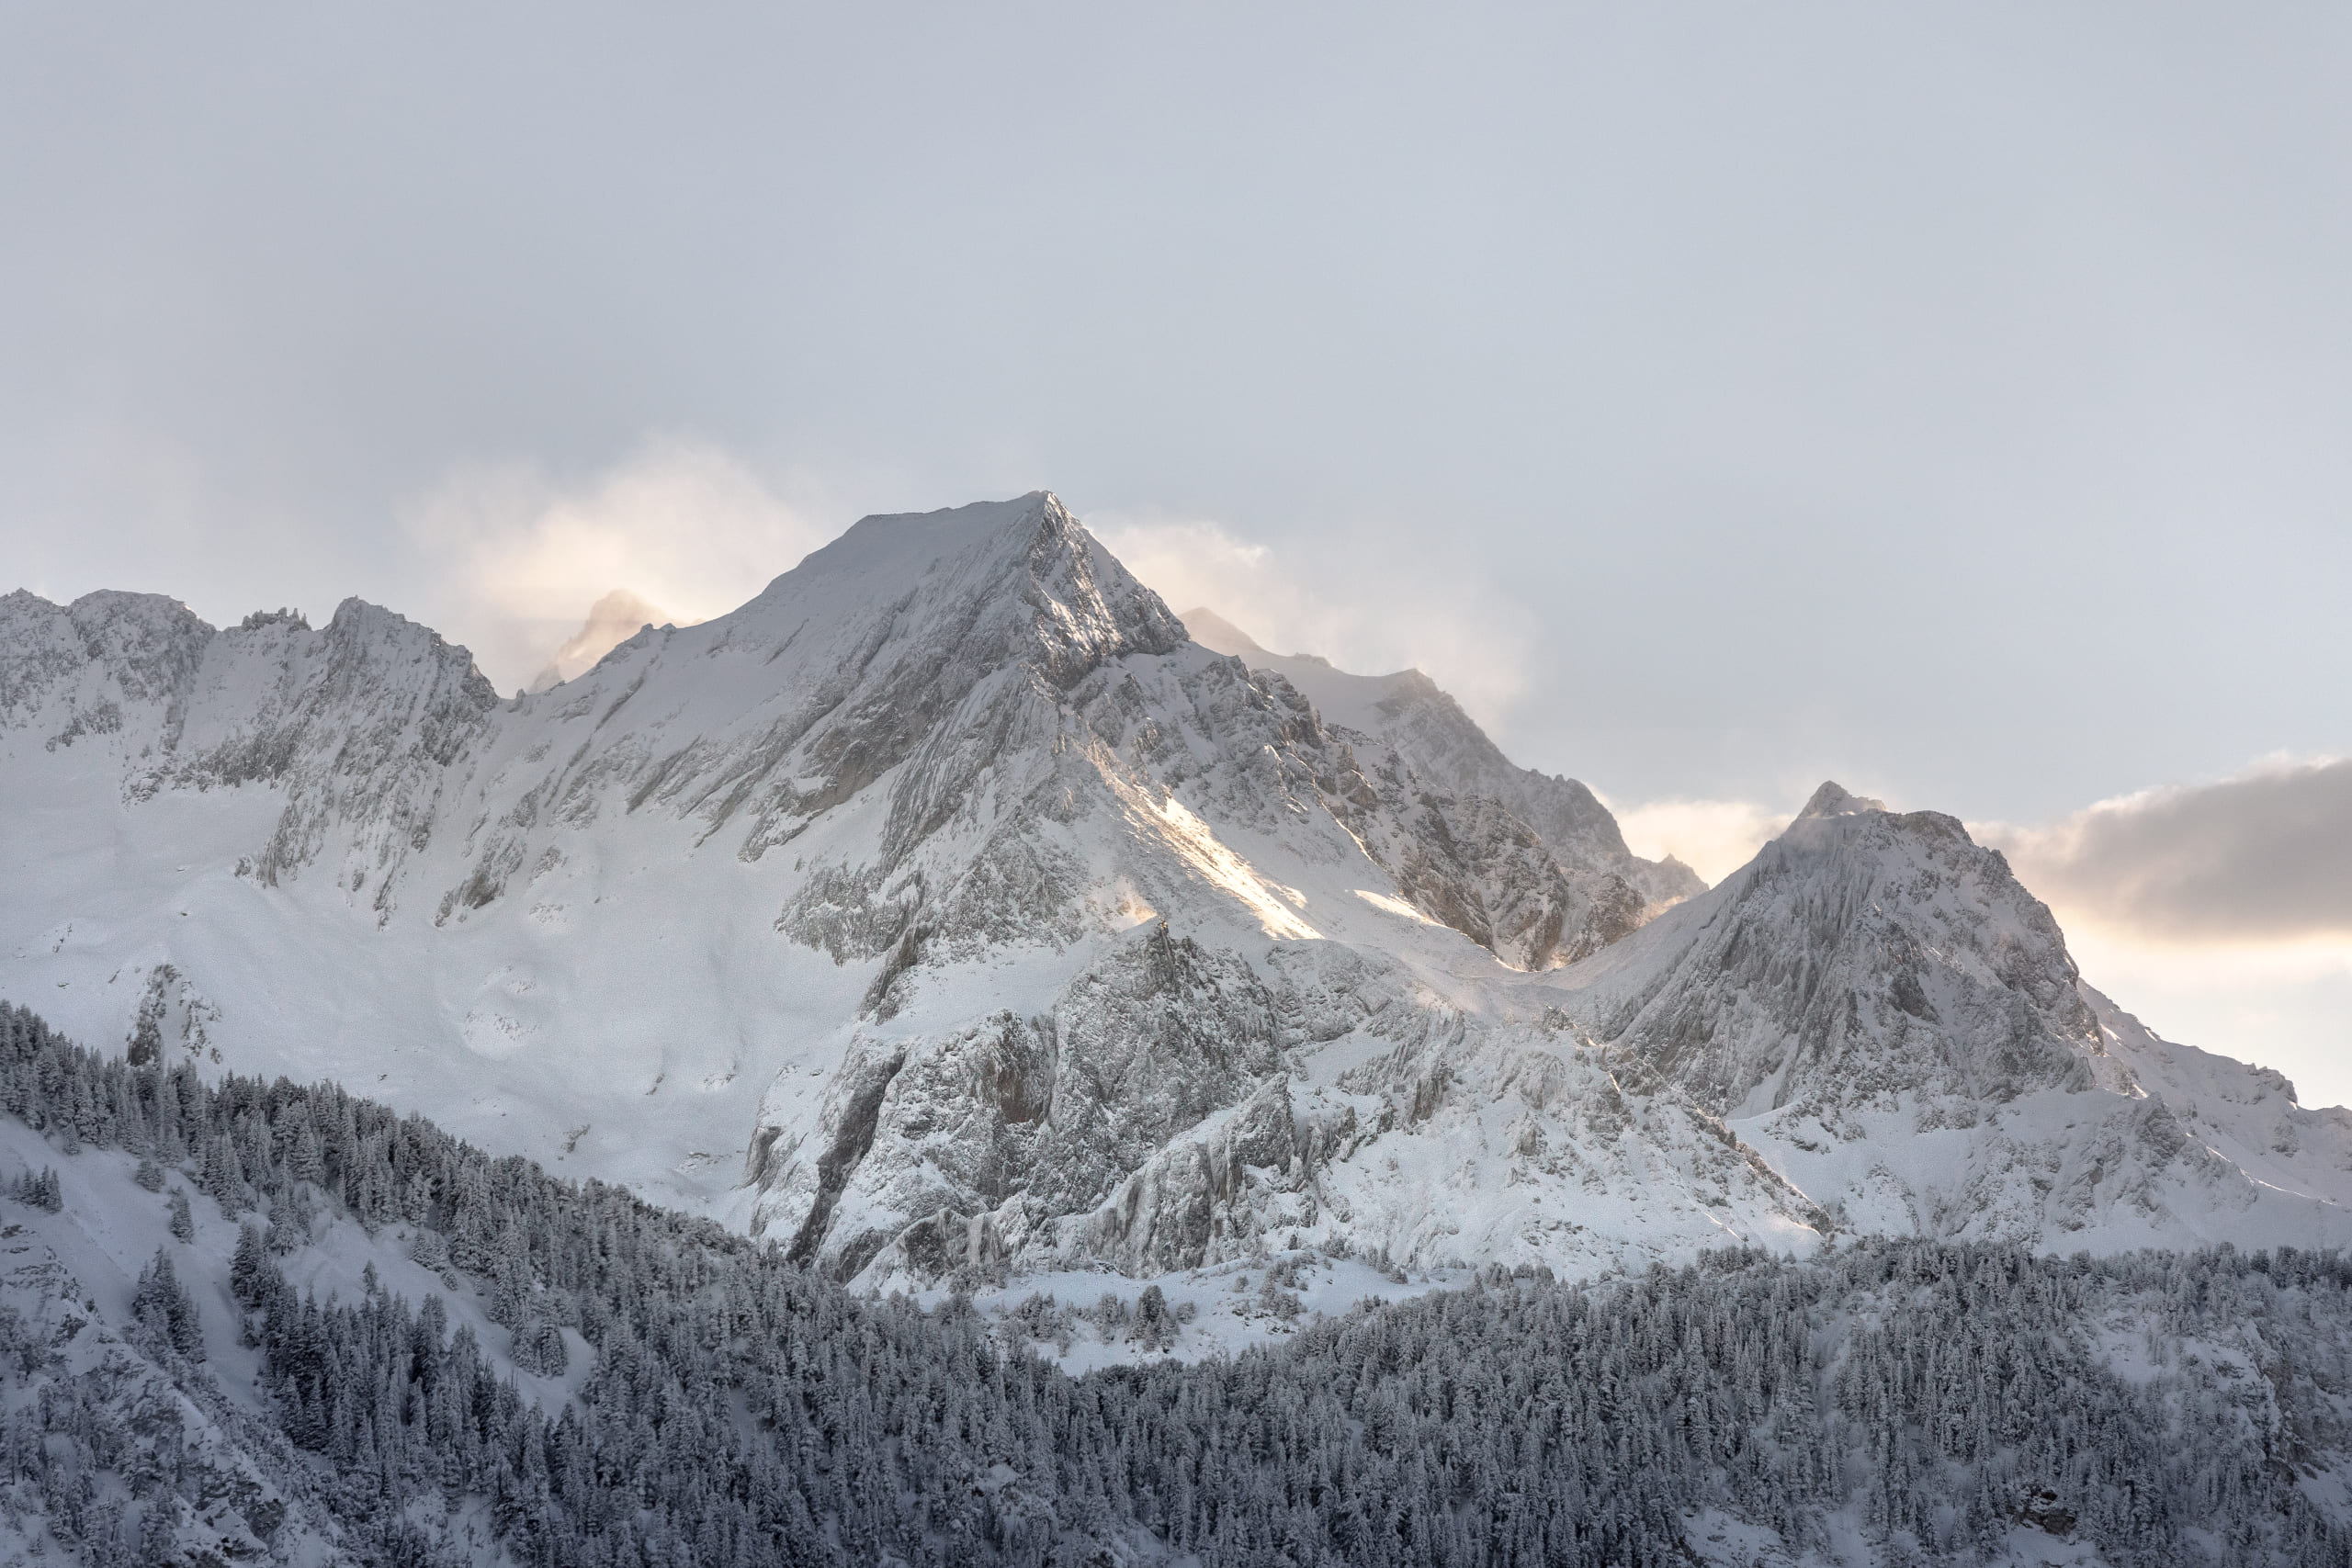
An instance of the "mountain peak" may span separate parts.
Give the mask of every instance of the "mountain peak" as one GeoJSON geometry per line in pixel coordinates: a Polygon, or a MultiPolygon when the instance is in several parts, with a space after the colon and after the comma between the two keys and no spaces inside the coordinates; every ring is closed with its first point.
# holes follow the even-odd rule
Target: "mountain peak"
{"type": "Polygon", "coordinates": [[[1816,790],[1798,816],[1798,820],[1885,812],[1888,808],[1881,799],[1854,795],[1834,781],[1825,781],[1816,790]]]}
{"type": "Polygon", "coordinates": [[[1608,1036],[1633,1045],[1694,1090],[1710,1110],[1734,1119],[1807,1105],[1845,1125],[1828,1108],[1954,1099],[1996,1105],[2037,1089],[2088,1088],[2098,1033],[2058,926],[1996,854],[1973,844],[1952,818],[1933,812],[1887,813],[1883,806],[1825,782],[1792,828],[1667,929],[1647,928],[1628,939],[1595,995],[1608,1036]]]}
{"type": "Polygon", "coordinates": [[[639,595],[625,588],[615,588],[591,605],[580,629],[557,648],[526,691],[536,694],[572,679],[588,670],[615,647],[646,626],[662,624],[671,617],[639,595]]]}
{"type": "Polygon", "coordinates": [[[881,576],[897,582],[912,582],[937,562],[951,558],[990,558],[1001,560],[1016,557],[1041,539],[1080,525],[1053,493],[1038,490],[1007,501],[977,502],[918,513],[868,514],[770,583],[769,592],[797,579],[850,574],[881,576]]]}
{"type": "Polygon", "coordinates": [[[1270,651],[1231,622],[1204,604],[1182,612],[1180,617],[1193,641],[1219,654],[1249,660],[1268,656],[1270,651]]]}
{"type": "Polygon", "coordinates": [[[926,513],[870,515],[777,578],[752,604],[713,624],[725,632],[746,622],[768,622],[788,636],[793,626],[829,624],[862,636],[854,622],[929,620],[984,667],[1025,655],[1057,685],[1066,685],[1106,658],[1127,652],[1168,653],[1184,642],[1183,626],[1158,596],[1134,578],[1050,491],[1038,491],[1004,502],[982,502],[926,513]]]}

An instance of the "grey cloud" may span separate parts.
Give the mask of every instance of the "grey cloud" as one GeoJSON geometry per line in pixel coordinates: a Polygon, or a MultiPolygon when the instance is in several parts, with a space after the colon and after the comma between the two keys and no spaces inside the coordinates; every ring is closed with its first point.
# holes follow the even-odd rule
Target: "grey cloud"
{"type": "Polygon", "coordinates": [[[528,681],[596,595],[624,583],[675,615],[719,614],[856,517],[1054,489],[1088,522],[1198,520],[1189,589],[1283,648],[1430,670],[1521,761],[1642,800],[1770,799],[1825,776],[1875,776],[1988,818],[2039,821],[2143,780],[2205,776],[2269,749],[2340,751],[2352,640],[2332,635],[2352,571],[2352,218],[2342,149],[2352,144],[2352,8],[2327,6],[448,6],[395,7],[0,6],[0,590],[167,592],[213,620],[361,594],[464,641],[503,688],[528,681]]]}
{"type": "Polygon", "coordinates": [[[2075,913],[2152,936],[2189,940],[2277,940],[2352,932],[2352,759],[2263,769],[2212,784],[2163,788],[2093,807],[2044,829],[1985,829],[1982,836],[2009,854],[2021,877],[2038,895],[2075,913]]]}

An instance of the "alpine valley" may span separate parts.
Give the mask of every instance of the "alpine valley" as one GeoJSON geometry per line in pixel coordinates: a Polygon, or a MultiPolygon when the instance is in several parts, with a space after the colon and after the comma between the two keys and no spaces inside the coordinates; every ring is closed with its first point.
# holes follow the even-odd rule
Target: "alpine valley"
{"type": "MultiPolygon", "coordinates": [[[[1046,493],[927,514],[869,517],[719,619],[639,630],[572,681],[502,698],[460,646],[356,599],[317,627],[284,611],[219,629],[155,594],[0,598],[0,976],[17,1060],[84,1065],[23,1069],[0,1162],[29,1204],[0,1337],[24,1341],[18,1404],[117,1357],[116,1404],[178,1401],[216,1448],[229,1511],[149,1548],[303,1560],[619,1562],[620,1524],[500,1512],[449,1478],[436,1513],[345,1509],[250,1426],[264,1398],[327,1400],[296,1359],[294,1289],[341,1292],[352,1345],[463,1329],[447,1372],[569,1410],[616,1341],[561,1237],[631,1235],[728,1303],[697,1355],[815,1311],[877,1355],[968,1357],[972,1314],[1023,1324],[1057,1378],[1104,1363],[1283,1365],[1310,1404],[1326,1376],[1370,1388],[1363,1297],[1399,1299],[1396,1334],[1594,1356],[1617,1326],[1627,1400],[1730,1387],[1778,1434],[1769,1485],[1702,1445],[1640,1518],[1472,1542],[1459,1494],[1351,1536],[1308,1504],[1284,1556],[1172,1499],[989,1459],[933,1496],[898,1459],[904,1528],[867,1524],[847,1491],[797,1494],[808,1561],[1541,1562],[1995,1560],[2045,1540],[2067,1561],[2345,1561],[2352,1467],[2338,1265],[2249,1266],[2216,1245],[2294,1257],[2352,1244],[2352,1112],[2303,1108],[2280,1075],[2159,1039],[2082,978],[2048,909],[1951,816],[1891,810],[1826,783],[1786,832],[1719,886],[1634,854],[1589,788],[1517,766],[1425,675],[1361,676],[1262,649],[1205,609],[1178,616],[1046,493]],[[2018,1343],[2072,1346],[2035,1394],[2124,1422],[2051,1457],[1995,1431],[1944,1512],[1928,1472],[1855,1482],[1805,1388],[1914,1390],[1902,1358],[1931,1341],[1962,1347],[2014,1306],[2018,1343]],[[2151,1454],[2229,1443],[2242,1488],[2127,1505],[2107,1470],[2125,1430],[2151,1454]],[[227,1394],[172,1392],[178,1300],[149,1263],[176,1245],[216,1337],[227,1394]],[[1712,1371],[1649,1355],[1656,1321],[1688,1347],[1747,1314],[1793,1337],[1712,1371]],[[177,1236],[133,1158],[210,1196],[177,1236]],[[1226,1353],[1294,1338],[1326,1369],[1226,1353]],[[2248,1342],[2222,1298],[2276,1323],[2248,1342]],[[2245,1363],[2248,1404],[2213,1380],[2245,1363]]],[[[768,1562],[754,1548],[643,1479],[640,1562],[768,1562]]],[[[478,1421],[488,1475],[511,1438],[516,1493],[562,1496],[562,1438],[478,1421]]],[[[1401,1404],[1326,1411],[1331,1441],[1389,1443],[1401,1404]]],[[[1099,1464],[1141,1464],[1136,1407],[1102,1405],[1099,1464]]],[[[77,1541],[50,1502],[22,1540],[77,1541]]],[[[709,1423],[778,1421],[760,1393],[709,1423]]]]}

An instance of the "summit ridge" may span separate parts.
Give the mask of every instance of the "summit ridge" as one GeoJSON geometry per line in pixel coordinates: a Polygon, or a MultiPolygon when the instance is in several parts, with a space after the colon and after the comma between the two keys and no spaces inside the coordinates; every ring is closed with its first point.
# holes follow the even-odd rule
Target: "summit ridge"
{"type": "Polygon", "coordinates": [[[1424,673],[1356,676],[1312,656],[1272,654],[1208,611],[1177,615],[1044,491],[1000,502],[865,519],[728,614],[695,626],[645,626],[569,681],[502,701],[459,647],[393,613],[350,599],[321,627],[280,613],[215,629],[167,597],[97,592],[61,607],[20,591],[0,600],[0,991],[77,1035],[211,1071],[342,1078],[490,1147],[699,1210],[861,1289],[1010,1280],[1078,1268],[1168,1275],[1296,1243],[1423,1269],[1501,1261],[1590,1273],[1740,1243],[1801,1252],[1849,1233],[2020,1241],[2054,1250],[2263,1237],[2312,1246],[2352,1240],[2352,1113],[2302,1108],[2278,1076],[2160,1041],[2083,980],[2049,911],[1951,817],[1888,809],[1826,783],[1780,839],[1712,890],[1677,863],[1640,859],[1584,784],[1518,766],[1424,673]]]}

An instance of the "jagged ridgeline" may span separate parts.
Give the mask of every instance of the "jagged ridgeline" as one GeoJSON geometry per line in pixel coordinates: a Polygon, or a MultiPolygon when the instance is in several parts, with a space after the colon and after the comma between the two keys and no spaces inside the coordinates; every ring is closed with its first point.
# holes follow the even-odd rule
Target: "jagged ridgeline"
{"type": "Polygon", "coordinates": [[[74,1047],[26,1010],[0,1005],[0,1129],[21,1179],[0,1208],[1,1550],[97,1564],[249,1561],[582,1565],[830,1563],[1632,1564],[1770,1561],[2014,1562],[2033,1540],[2089,1562],[2346,1563],[2352,1455],[2352,1266],[2333,1253],[2208,1251],[2056,1260],[2009,1247],[1871,1241],[1799,1263],[1746,1251],[1575,1287],[1527,1271],[1312,1325],[1283,1348],[1188,1366],[1159,1359],[1072,1379],[1030,1351],[1023,1319],[857,1298],[766,1244],[466,1144],[337,1089],[134,1066],[74,1047]],[[348,1296],[322,1299],[288,1283],[316,1254],[374,1247],[439,1270],[438,1290],[396,1292],[369,1269],[348,1296]]]}
{"type": "Polygon", "coordinates": [[[1602,800],[1580,783],[1517,766],[1424,674],[1357,675],[1261,648],[1209,614],[1178,616],[1051,495],[864,520],[730,613],[694,626],[644,627],[571,681],[501,700],[461,646],[356,600],[315,627],[288,613],[216,628],[162,595],[0,596],[0,996],[39,999],[56,1025],[162,1067],[345,1080],[489,1148],[721,1221],[860,1291],[987,1289],[1103,1265],[1166,1288],[1298,1243],[1427,1271],[1525,1263],[1589,1278],[1732,1245],[1800,1250],[1858,1233],[2113,1252],[2143,1246],[2352,1246],[2352,1111],[2301,1106],[2282,1076],[2162,1041],[2085,982],[2049,909],[1955,819],[1823,790],[1781,836],[1718,886],[1633,854],[1602,800]]]}
{"type": "MultiPolygon", "coordinates": [[[[1482,987],[1555,973],[1702,887],[1688,869],[1637,857],[1583,784],[1513,767],[1453,700],[1410,671],[1329,724],[1290,682],[1205,647],[1049,493],[933,513],[865,518],[733,611],[695,626],[646,626],[568,682],[502,701],[461,647],[388,610],[350,600],[316,627],[287,612],[216,628],[164,596],[101,592],[59,606],[26,592],[0,595],[0,856],[15,878],[0,916],[0,983],[83,1037],[251,1073],[343,1077],[488,1145],[790,1240],[839,1277],[930,1286],[958,1264],[1025,1272],[1107,1258],[1139,1271],[1190,1266],[1298,1226],[1340,1225],[1359,1248],[1560,1264],[1611,1247],[1507,1223],[1499,1247],[1376,1201],[1341,1207],[1312,1192],[1311,1161],[1368,1152],[1385,1093],[1294,1107],[1286,1090],[1304,1048],[1415,1045],[1397,1073],[1396,1119],[1430,1124],[1437,1053],[1472,1014],[1534,1024],[1546,1006],[1495,1008],[1482,987]],[[1152,1012],[1173,1021],[1130,1062],[1100,1062],[1083,1048],[1152,1012]],[[1133,952],[1165,921],[1185,963],[1133,952]],[[1196,1179],[1243,1153],[1265,1179],[1196,1179]],[[1528,1228],[1556,1244],[1539,1258],[1517,1239],[1528,1228]],[[276,985],[298,964],[330,986],[276,985]]],[[[1772,1183],[1730,1199],[1750,1236],[1803,1223],[1772,1183]]],[[[1713,1218],[1660,1227],[1676,1246],[1721,1231],[1713,1218]]]]}

